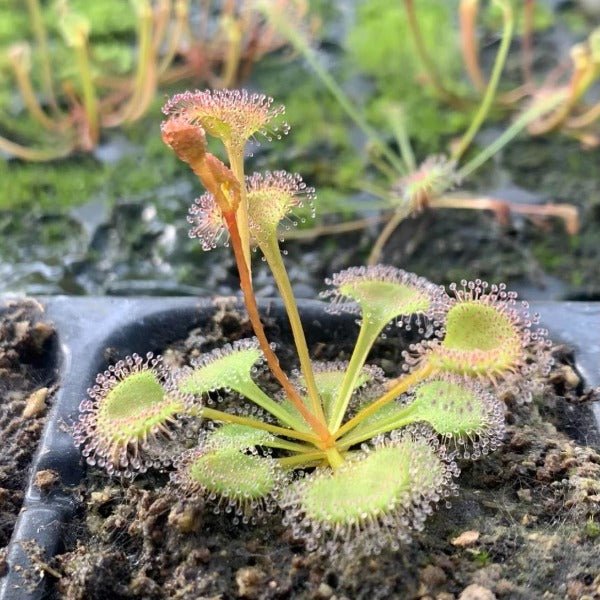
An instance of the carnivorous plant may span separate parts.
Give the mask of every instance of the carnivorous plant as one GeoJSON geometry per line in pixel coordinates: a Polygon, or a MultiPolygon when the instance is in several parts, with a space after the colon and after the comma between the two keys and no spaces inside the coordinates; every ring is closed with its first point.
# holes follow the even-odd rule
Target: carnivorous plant
{"type": "Polygon", "coordinates": [[[281,171],[244,175],[244,147],[257,137],[280,138],[289,129],[281,120],[284,109],[263,95],[235,90],[185,92],[173,97],[165,104],[162,136],[166,144],[193,170],[207,191],[189,208],[190,235],[207,251],[224,242],[234,253],[245,305],[255,336],[204,354],[183,368],[168,368],[161,357],[131,355],[101,372],[82,405],[73,434],[89,464],[105,468],[110,475],[131,478],[150,469],[171,469],[171,485],[190,497],[205,496],[219,510],[234,513],[234,518],[246,522],[265,512],[281,509],[295,536],[306,539],[307,547],[377,552],[386,547],[398,547],[442,499],[457,493],[458,459],[475,460],[499,447],[504,430],[503,394],[510,393],[525,403],[537,389],[550,364],[546,332],[537,326],[537,317],[502,284],[493,285],[477,280],[443,288],[413,274],[385,265],[349,268],[332,276],[322,297],[329,300],[329,312],[355,314],[361,326],[349,361],[319,362],[311,354],[280,248],[281,222],[293,223],[294,208],[315,202],[315,192],[298,176],[281,171]],[[291,327],[299,370],[286,374],[265,331],[253,289],[251,259],[253,250],[260,252],[268,264],[281,295],[291,327]],[[381,369],[367,363],[374,344],[391,326],[411,330],[420,339],[404,351],[403,375],[387,378],[381,369]],[[177,432],[193,418],[203,422],[197,447],[177,452],[177,432]],[[255,380],[256,367],[263,360],[282,389],[276,395],[266,393],[255,380]],[[207,137],[221,140],[230,164],[225,164],[208,150],[207,137]],[[230,398],[223,411],[215,401],[217,396],[230,398]]]}
{"type": "MultiPolygon", "coordinates": [[[[536,221],[550,217],[561,218],[569,235],[575,235],[580,227],[577,207],[567,203],[528,204],[511,202],[497,197],[473,197],[455,190],[466,182],[472,174],[524,130],[539,136],[563,125],[573,132],[578,127],[585,127],[597,119],[599,110],[597,105],[573,112],[578,102],[598,75],[598,31],[593,32],[586,44],[579,44],[574,51],[577,67],[569,84],[561,87],[545,85],[538,89],[531,80],[516,90],[504,93],[500,88],[501,78],[508,56],[516,21],[512,3],[508,0],[493,0],[489,6],[499,11],[502,21],[498,47],[489,78],[485,79],[479,66],[475,26],[479,5],[479,0],[464,0],[460,2],[461,40],[466,71],[476,84],[476,97],[461,97],[445,86],[439,70],[423,40],[415,4],[412,0],[403,0],[404,14],[413,44],[427,82],[433,89],[437,98],[442,99],[462,112],[473,114],[463,134],[453,144],[446,155],[432,155],[420,161],[413,150],[407,125],[410,116],[399,98],[381,104],[381,112],[388,124],[383,133],[371,127],[364,110],[355,105],[321,62],[313,46],[301,28],[296,27],[276,5],[266,2],[260,4],[268,20],[305,59],[312,70],[348,116],[363,133],[370,144],[369,165],[379,172],[376,179],[364,174],[358,187],[383,203],[380,207],[391,210],[380,215],[320,228],[314,231],[299,232],[299,237],[351,231],[382,221],[386,223],[372,248],[367,264],[373,265],[379,262],[386,243],[402,221],[425,210],[435,209],[490,210],[504,224],[512,213],[524,215],[536,221]],[[498,136],[473,156],[467,156],[476,136],[492,112],[506,112],[509,105],[516,114],[512,123],[498,136]],[[392,137],[396,150],[383,137],[392,137]]],[[[524,4],[526,26],[522,42],[525,70],[530,75],[531,34],[534,0],[527,0],[524,4]]],[[[593,134],[578,132],[592,145],[593,134]]]]}

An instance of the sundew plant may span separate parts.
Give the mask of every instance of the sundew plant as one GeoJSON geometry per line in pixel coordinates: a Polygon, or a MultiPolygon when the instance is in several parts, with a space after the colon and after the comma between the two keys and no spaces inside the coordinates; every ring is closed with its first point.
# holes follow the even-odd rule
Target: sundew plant
{"type": "Polygon", "coordinates": [[[322,297],[330,301],[329,312],[355,314],[360,328],[349,362],[320,362],[312,359],[280,248],[282,230],[294,223],[294,209],[314,203],[315,193],[299,176],[281,171],[244,175],[245,145],[260,136],[270,140],[288,132],[281,119],[284,109],[265,96],[236,90],[186,92],[172,97],[165,106],[162,136],[166,144],[193,170],[207,191],[189,208],[190,235],[207,251],[224,242],[234,253],[244,301],[255,336],[207,353],[182,368],[168,368],[161,357],[128,357],[99,374],[80,410],[74,436],[89,464],[103,467],[112,476],[131,478],[150,469],[170,469],[172,487],[191,498],[202,497],[245,523],[264,513],[281,510],[295,537],[304,539],[308,549],[378,552],[386,547],[397,548],[441,500],[457,493],[458,460],[475,460],[499,447],[504,431],[504,407],[500,398],[509,393],[525,403],[539,387],[550,366],[549,343],[527,306],[501,284],[493,286],[478,280],[442,288],[417,275],[384,265],[350,268],[332,276],[322,297]],[[288,374],[283,370],[262,324],[253,288],[251,260],[254,250],[264,256],[281,295],[293,334],[298,370],[288,374]],[[390,327],[411,328],[419,340],[403,352],[403,375],[387,379],[381,369],[367,363],[374,343],[390,327]],[[178,452],[177,436],[194,419],[202,420],[197,447],[178,452]],[[264,361],[282,389],[270,396],[255,381],[258,364],[264,361]],[[225,148],[228,165],[208,151],[207,138],[218,138],[225,148]],[[215,404],[214,396],[228,397],[228,403],[215,404]]]}
{"type": "MultiPolygon", "coordinates": [[[[503,27],[498,36],[498,46],[488,80],[482,74],[477,51],[476,24],[480,1],[464,0],[460,2],[416,3],[412,0],[405,0],[392,7],[392,13],[400,7],[407,35],[396,32],[394,38],[406,53],[413,51],[422,68],[422,77],[410,78],[404,57],[392,53],[379,61],[385,69],[400,65],[400,74],[385,76],[386,89],[390,83],[397,94],[381,94],[376,101],[377,111],[369,116],[385,123],[383,131],[374,129],[364,110],[354,103],[325,67],[307,35],[276,5],[263,1],[261,8],[274,28],[288,39],[368,142],[365,154],[370,168],[359,177],[355,187],[370,194],[369,209],[375,206],[392,211],[382,215],[320,228],[319,234],[360,229],[375,222],[386,222],[373,246],[367,264],[372,265],[379,263],[385,245],[401,222],[426,210],[445,209],[492,211],[499,222],[506,223],[511,214],[520,214],[538,221],[551,216],[562,219],[569,234],[574,235],[579,231],[578,209],[568,203],[524,204],[488,196],[474,197],[461,191],[475,172],[524,130],[536,135],[549,133],[563,124],[572,131],[586,127],[598,118],[600,108],[590,108],[577,117],[570,114],[575,105],[597,78],[600,71],[599,32],[594,32],[586,42],[577,45],[574,56],[578,65],[568,85],[537,88],[532,80],[515,90],[502,91],[501,79],[517,23],[513,3],[508,0],[493,0],[486,5],[499,12],[503,27]],[[455,4],[459,5],[461,43],[466,71],[476,82],[476,97],[463,97],[447,86],[441,70],[434,59],[452,52],[447,39],[435,39],[437,57],[428,51],[419,22],[420,12],[446,13],[455,4]],[[434,93],[432,98],[447,103],[462,120],[468,115],[468,124],[460,137],[451,144],[446,154],[428,156],[421,160],[414,151],[411,136],[418,139],[414,128],[425,129],[422,116],[414,112],[415,104],[427,105],[428,94],[414,92],[423,87],[423,80],[434,93]],[[505,116],[509,108],[516,116],[503,132],[473,155],[473,143],[489,117],[505,116]],[[398,85],[406,85],[408,80],[414,99],[408,104],[398,85]]],[[[530,71],[530,47],[534,1],[524,2],[526,28],[522,42],[525,70],[530,71]]],[[[377,33],[373,33],[368,43],[375,53],[385,53],[386,49],[377,33]]],[[[593,135],[580,133],[580,138],[592,145],[593,135]]],[[[452,112],[444,111],[442,117],[448,121],[452,112]]],[[[426,118],[429,129],[436,118],[426,118]]],[[[444,130],[437,130],[437,137],[443,137],[444,130]]]]}

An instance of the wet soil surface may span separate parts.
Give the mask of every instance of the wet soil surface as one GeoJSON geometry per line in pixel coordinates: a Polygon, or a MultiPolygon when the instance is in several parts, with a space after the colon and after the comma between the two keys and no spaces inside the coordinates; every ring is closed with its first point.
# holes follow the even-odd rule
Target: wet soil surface
{"type": "MultiPolygon", "coordinates": [[[[212,503],[176,497],[164,487],[168,474],[152,474],[125,484],[107,479],[101,472],[91,469],[81,488],[82,512],[64,536],[64,551],[48,563],[40,563],[39,571],[52,581],[50,599],[190,599],[268,598],[363,599],[394,598],[430,600],[489,600],[495,598],[526,600],[534,598],[563,599],[600,598],[600,452],[564,434],[571,411],[586,411],[594,392],[584,391],[566,348],[555,348],[556,363],[548,381],[547,392],[532,404],[520,406],[511,398],[506,398],[508,430],[504,444],[498,452],[476,463],[463,463],[459,494],[450,508],[440,507],[414,539],[399,552],[390,551],[363,559],[325,557],[307,552],[302,542],[294,540],[276,513],[257,526],[234,524],[228,515],[215,513],[212,503]]],[[[188,338],[165,351],[167,362],[180,364],[223,343],[251,335],[245,318],[229,311],[217,315],[210,329],[191,331],[188,338]]],[[[398,373],[403,342],[393,333],[376,346],[372,359],[391,376],[398,373]]],[[[315,344],[310,350],[320,359],[348,358],[350,344],[315,344]]],[[[291,367],[292,353],[284,348],[279,351],[284,368],[291,367]]],[[[276,325],[266,331],[275,342],[280,338],[276,325]]],[[[263,376],[260,383],[267,389],[274,384],[263,376]]]]}
{"type": "Polygon", "coordinates": [[[52,401],[56,374],[52,360],[52,346],[55,335],[53,327],[45,321],[42,307],[33,300],[5,300],[0,303],[0,543],[0,553],[8,542],[23,500],[25,486],[28,476],[28,468],[42,431],[47,411],[52,401]]]}

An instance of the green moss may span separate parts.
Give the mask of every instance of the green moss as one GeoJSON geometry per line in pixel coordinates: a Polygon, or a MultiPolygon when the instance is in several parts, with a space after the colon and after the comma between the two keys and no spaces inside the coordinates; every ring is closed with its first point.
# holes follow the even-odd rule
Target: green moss
{"type": "MultiPolygon", "coordinates": [[[[537,1],[534,5],[533,30],[537,32],[544,31],[553,25],[555,19],[552,8],[545,3],[537,1]]],[[[502,12],[499,10],[490,10],[482,11],[480,22],[483,26],[497,32],[502,26],[502,12]]],[[[524,12],[523,8],[524,4],[523,0],[510,0],[515,18],[515,30],[517,35],[523,34],[524,20],[524,12]]]]}
{"type": "Polygon", "coordinates": [[[566,4],[563,10],[561,10],[560,17],[562,22],[573,32],[579,35],[583,32],[589,31],[589,22],[588,18],[577,4],[573,3],[572,5],[566,4]]]}
{"type": "Polygon", "coordinates": [[[23,6],[24,2],[17,2],[14,0],[4,0],[3,4],[0,8],[0,48],[12,43],[21,38],[29,37],[31,30],[27,14],[23,6]]]}
{"type": "Polygon", "coordinates": [[[492,560],[491,556],[487,550],[469,550],[472,557],[473,562],[475,562],[478,566],[483,567],[487,566],[492,560]]]}
{"type": "Polygon", "coordinates": [[[126,75],[131,73],[134,67],[135,61],[135,57],[130,44],[123,44],[115,41],[109,42],[96,42],[91,49],[93,58],[98,66],[102,71],[111,73],[115,75],[126,75]]]}
{"type": "Polygon", "coordinates": [[[586,536],[591,539],[595,539],[600,537],[600,524],[595,521],[591,516],[586,523],[584,527],[584,532],[586,536]]]}
{"type": "MultiPolygon", "coordinates": [[[[347,40],[348,52],[360,70],[372,78],[376,88],[373,102],[369,104],[368,112],[370,119],[382,129],[387,125],[385,118],[385,105],[391,101],[402,103],[406,112],[410,117],[407,124],[410,136],[421,143],[428,152],[440,150],[441,137],[458,132],[467,124],[469,116],[468,111],[440,110],[440,104],[432,94],[431,86],[423,86],[419,80],[424,76],[422,64],[414,49],[405,9],[401,2],[390,3],[385,0],[375,0],[361,5],[358,10],[356,23],[347,40]]],[[[419,24],[426,47],[434,60],[444,86],[460,93],[465,92],[465,86],[461,84],[462,68],[456,33],[455,19],[458,1],[438,2],[434,0],[423,0],[415,4],[419,24]]]]}
{"type": "Polygon", "coordinates": [[[575,270],[577,271],[573,271],[570,278],[570,282],[573,286],[578,287],[582,287],[585,283],[585,276],[583,272],[579,271],[575,270]]]}
{"type": "MultiPolygon", "coordinates": [[[[90,155],[74,155],[56,162],[46,163],[29,163],[15,160],[9,161],[0,160],[0,176],[3,182],[3,193],[0,199],[0,209],[37,207],[43,210],[59,210],[86,203],[95,198],[104,198],[109,202],[155,192],[159,188],[177,180],[186,179],[193,181],[194,177],[189,171],[162,142],[159,133],[161,99],[157,99],[144,119],[119,130],[105,130],[101,143],[126,144],[125,148],[115,148],[121,155],[113,160],[102,162],[90,155]]],[[[23,119],[18,122],[24,126],[20,132],[27,132],[36,128],[35,124],[23,119]]],[[[25,143],[28,137],[20,134],[19,141],[25,143]]],[[[15,139],[4,129],[3,134],[10,139],[15,139]]],[[[51,141],[45,140],[45,146],[49,145],[51,141]]]]}
{"type": "MultiPolygon", "coordinates": [[[[377,78],[378,84],[387,86],[388,90],[395,88],[397,96],[414,88],[415,78],[422,70],[419,59],[415,53],[405,9],[401,1],[391,4],[386,0],[373,0],[361,5],[358,10],[357,21],[347,40],[349,51],[361,69],[377,78]]],[[[459,3],[455,0],[442,3],[436,0],[421,0],[415,4],[419,24],[425,44],[435,56],[439,70],[445,78],[444,84],[451,84],[453,76],[460,72],[460,61],[458,51],[458,42],[453,25],[453,19],[459,3]],[[443,48],[444,52],[437,52],[438,48],[443,48]]]]}
{"type": "MultiPolygon", "coordinates": [[[[339,158],[335,162],[336,170],[343,167],[344,162],[338,154],[342,151],[344,159],[356,154],[356,148],[352,148],[347,118],[337,102],[321,84],[305,70],[301,62],[296,61],[283,65],[275,60],[268,58],[257,66],[253,74],[253,80],[257,88],[274,97],[286,107],[286,119],[291,127],[291,139],[295,146],[294,159],[302,161],[304,156],[309,156],[312,163],[308,171],[314,170],[315,156],[319,157],[324,153],[331,154],[335,153],[339,158]]],[[[338,63],[333,67],[334,77],[342,77],[343,63],[338,63]]],[[[281,155],[277,159],[281,169],[281,155]]]]}
{"type": "MultiPolygon", "coordinates": [[[[136,16],[132,3],[126,0],[103,0],[99,2],[90,2],[86,0],[70,0],[67,5],[70,12],[80,15],[89,20],[92,25],[90,34],[93,39],[107,36],[111,37],[127,35],[134,35],[136,27],[136,16]]],[[[53,31],[57,31],[60,18],[58,11],[50,9],[45,11],[46,22],[53,31]]]]}
{"type": "Polygon", "coordinates": [[[567,257],[561,253],[557,253],[557,249],[553,245],[551,240],[546,243],[539,243],[534,246],[533,251],[536,258],[544,268],[551,271],[555,271],[561,269],[567,261],[567,257]]]}

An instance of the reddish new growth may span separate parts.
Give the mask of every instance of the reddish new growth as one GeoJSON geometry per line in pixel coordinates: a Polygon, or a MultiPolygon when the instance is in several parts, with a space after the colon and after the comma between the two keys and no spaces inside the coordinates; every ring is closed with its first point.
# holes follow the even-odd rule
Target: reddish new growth
{"type": "Polygon", "coordinates": [[[205,132],[202,126],[192,123],[178,115],[170,117],[161,124],[161,132],[163,140],[177,155],[181,160],[188,164],[202,182],[206,189],[211,192],[222,211],[236,211],[241,198],[239,182],[231,170],[215,156],[207,151],[205,132]]]}
{"type": "Polygon", "coordinates": [[[193,166],[197,164],[203,160],[205,156],[207,147],[205,133],[203,129],[178,116],[174,116],[161,123],[161,133],[163,141],[174,151],[181,160],[193,166]]]}
{"type": "Polygon", "coordinates": [[[187,220],[192,226],[189,231],[190,238],[199,240],[203,250],[207,251],[216,248],[222,238],[226,237],[226,225],[221,210],[217,204],[214,197],[211,193],[207,192],[195,200],[193,205],[189,208],[187,220]]]}
{"type": "Polygon", "coordinates": [[[199,125],[205,129],[207,133],[221,139],[225,145],[235,146],[242,145],[257,133],[262,135],[270,141],[274,137],[279,138],[288,132],[288,126],[285,122],[279,126],[269,126],[272,121],[283,114],[285,110],[282,105],[273,108],[273,99],[262,94],[250,93],[246,90],[224,90],[187,91],[172,97],[163,107],[163,113],[171,118],[175,116],[184,120],[191,124],[199,125]]]}

